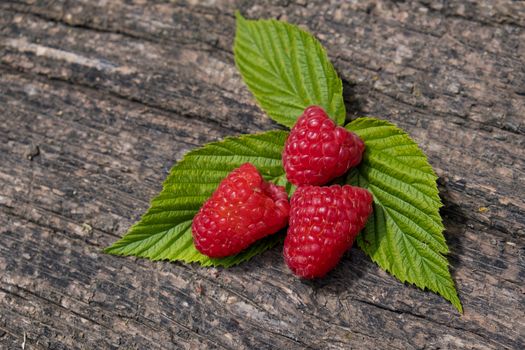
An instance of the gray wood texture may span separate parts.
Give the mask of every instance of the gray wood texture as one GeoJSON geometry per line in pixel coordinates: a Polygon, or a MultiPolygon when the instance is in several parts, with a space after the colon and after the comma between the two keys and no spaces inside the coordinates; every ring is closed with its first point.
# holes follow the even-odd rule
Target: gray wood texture
{"type": "Polygon", "coordinates": [[[222,0],[179,2],[132,0],[2,0],[0,8],[0,349],[524,349],[525,341],[525,3],[520,1],[274,1],[222,0]],[[147,207],[149,199],[158,193],[169,168],[190,149],[225,136],[277,128],[256,105],[235,68],[231,49],[235,31],[234,9],[251,18],[281,18],[308,28],[322,41],[343,80],[349,119],[366,114],[390,120],[403,128],[421,145],[438,173],[451,268],[465,311],[461,316],[441,297],[403,284],[381,270],[355,247],[326,279],[309,282],[298,280],[286,269],[279,246],[242,265],[228,270],[105,255],[100,250],[122,236],[147,207]]]}

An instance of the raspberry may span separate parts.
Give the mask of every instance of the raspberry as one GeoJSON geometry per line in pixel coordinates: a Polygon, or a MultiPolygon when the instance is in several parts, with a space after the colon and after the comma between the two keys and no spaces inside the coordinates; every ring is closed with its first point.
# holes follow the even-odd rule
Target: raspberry
{"type": "Polygon", "coordinates": [[[372,195],[365,189],[346,185],[342,186],[334,185],[329,187],[305,186],[299,187],[292,197],[289,227],[284,246],[284,257],[289,268],[297,275],[304,278],[322,277],[337,265],[342,256],[352,245],[355,238],[364,226],[372,210],[372,195]]]}
{"type": "Polygon", "coordinates": [[[275,233],[287,224],[289,213],[289,208],[288,196],[284,188],[264,181],[256,168],[251,163],[246,163],[230,173],[219,185],[217,189],[213,194],[204,204],[193,220],[192,231],[195,246],[202,253],[208,256],[216,258],[232,255],[240,252],[256,241],[268,235],[275,233]]]}
{"type": "Polygon", "coordinates": [[[322,108],[317,106],[309,106],[292,129],[285,145],[282,158],[288,180],[295,185],[322,185],[335,178],[344,174],[349,169],[360,163],[365,146],[363,142],[358,136],[335,124],[328,116],[322,108]]]}

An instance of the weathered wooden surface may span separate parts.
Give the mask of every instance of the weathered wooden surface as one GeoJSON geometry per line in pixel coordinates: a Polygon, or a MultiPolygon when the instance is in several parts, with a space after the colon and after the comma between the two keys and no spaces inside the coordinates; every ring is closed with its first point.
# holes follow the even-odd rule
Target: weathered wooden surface
{"type": "Polygon", "coordinates": [[[322,1],[266,1],[147,2],[143,0],[4,0],[0,2],[0,349],[57,349],[84,348],[166,349],[189,348],[275,349],[406,348],[524,349],[525,341],[525,3],[517,1],[452,2],[322,1]],[[278,247],[240,266],[226,270],[109,256],[100,250],[121,236],[148,206],[148,200],[158,192],[169,168],[189,149],[226,136],[276,127],[258,108],[235,70],[231,49],[234,33],[234,10],[238,8],[248,17],[277,17],[302,25],[320,37],[344,82],[349,115],[374,115],[389,119],[407,130],[423,146],[439,176],[451,267],[466,312],[462,316],[438,296],[402,284],[378,268],[357,249],[352,249],[338,268],[325,279],[313,282],[298,281],[285,267],[278,247]]]}

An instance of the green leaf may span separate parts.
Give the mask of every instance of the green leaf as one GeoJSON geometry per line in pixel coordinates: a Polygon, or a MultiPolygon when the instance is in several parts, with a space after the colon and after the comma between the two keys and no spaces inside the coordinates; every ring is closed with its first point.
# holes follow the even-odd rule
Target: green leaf
{"type": "Polygon", "coordinates": [[[272,119],[288,127],[292,127],[305,108],[311,105],[319,105],[340,125],[344,123],[346,115],[342,92],[342,84],[323,47],[316,38],[294,25],[275,20],[246,20],[237,12],[237,27],[234,47],[235,61],[244,81],[262,108],[272,119]]]}
{"type": "Polygon", "coordinates": [[[287,181],[281,162],[281,154],[287,135],[286,131],[272,131],[264,133],[227,138],[222,141],[208,144],[185,155],[184,159],[173,167],[163,185],[163,189],[159,195],[152,200],[151,206],[138,222],[132,226],[127,234],[104,251],[109,254],[135,256],[158,260],[182,261],[188,263],[197,262],[204,266],[223,266],[227,267],[241,263],[279,243],[283,238],[281,234],[275,234],[257,242],[244,251],[234,256],[218,259],[212,259],[198,252],[194,246],[191,231],[192,219],[202,205],[212,194],[220,182],[232,170],[247,162],[254,164],[266,180],[285,186],[289,192],[293,189],[287,181]]]}
{"type": "Polygon", "coordinates": [[[436,183],[437,178],[425,155],[408,135],[391,123],[373,118],[360,118],[346,125],[347,129],[354,132],[364,140],[366,148],[363,160],[360,166],[348,174],[347,183],[367,188],[371,191],[374,197],[374,212],[357,241],[359,245],[378,265],[392,274],[401,281],[412,283],[421,288],[426,288],[439,294],[449,301],[462,313],[462,306],[457,294],[454,284],[448,269],[448,263],[444,254],[449,252],[443,233],[444,227],[438,210],[442,206],[436,183]]]}

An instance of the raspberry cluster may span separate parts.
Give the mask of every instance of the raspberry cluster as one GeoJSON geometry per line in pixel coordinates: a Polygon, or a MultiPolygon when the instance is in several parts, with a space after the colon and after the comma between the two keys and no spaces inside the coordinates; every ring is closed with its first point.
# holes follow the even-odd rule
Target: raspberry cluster
{"type": "Polygon", "coordinates": [[[246,163],[233,171],[221,182],[218,188],[214,193],[204,204],[194,219],[192,225],[192,232],[196,248],[205,255],[215,258],[224,257],[238,253],[256,241],[268,235],[275,233],[287,225],[290,207],[287,194],[284,187],[265,182],[255,167],[251,163],[246,163]]]}
{"type": "Polygon", "coordinates": [[[297,186],[308,184],[313,185],[323,185],[331,180],[344,174],[351,168],[359,164],[365,147],[363,142],[358,136],[335,124],[319,106],[312,106],[307,108],[292,129],[285,145],[282,157],[288,181],[297,186]]]}
{"type": "Polygon", "coordinates": [[[288,224],[288,230],[284,245],[284,258],[291,271],[303,278],[314,278],[323,276],[336,266],[343,255],[352,245],[357,235],[363,229],[372,210],[372,196],[366,189],[345,185],[321,186],[344,174],[350,169],[360,163],[365,147],[364,143],[358,136],[335,124],[320,106],[312,106],[307,108],[292,129],[284,147],[282,158],[287,179],[298,187],[289,202],[284,187],[265,182],[255,167],[247,163],[231,172],[220,184],[216,191],[204,204],[193,220],[192,232],[196,248],[203,254],[216,258],[237,254],[259,239],[277,232],[288,224]]]}
{"type": "Polygon", "coordinates": [[[284,245],[284,257],[290,269],[297,275],[304,278],[321,277],[336,266],[342,256],[352,245],[355,238],[366,223],[368,217],[371,212],[372,196],[367,190],[347,185],[342,186],[336,185],[324,187],[306,185],[298,188],[291,199],[291,210],[288,230],[284,245]]]}

